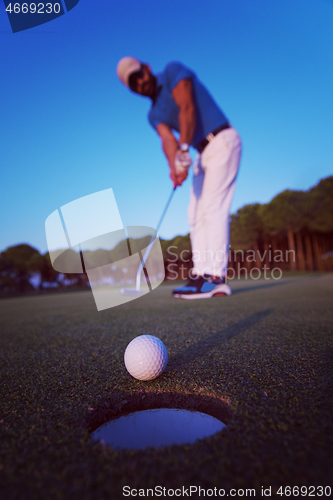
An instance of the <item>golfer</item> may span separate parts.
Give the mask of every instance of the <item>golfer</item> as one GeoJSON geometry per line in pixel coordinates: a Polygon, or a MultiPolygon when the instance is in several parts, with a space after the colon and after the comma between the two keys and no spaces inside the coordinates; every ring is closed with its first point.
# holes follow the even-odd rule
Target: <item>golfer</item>
{"type": "Polygon", "coordinates": [[[123,57],[117,65],[117,73],[120,80],[135,93],[150,98],[152,102],[148,117],[150,123],[160,136],[162,147],[169,164],[170,174],[174,187],[181,186],[187,177],[192,161],[189,151],[190,145],[197,150],[188,210],[192,251],[193,268],[189,274],[189,279],[186,284],[173,290],[173,296],[178,298],[193,299],[208,298],[218,295],[231,295],[231,289],[226,282],[229,248],[229,213],[241,156],[241,141],[238,134],[194,72],[179,62],[170,62],[162,73],[153,74],[150,66],[132,57],[123,57]],[[174,134],[176,130],[180,135],[178,141],[174,134]]]}

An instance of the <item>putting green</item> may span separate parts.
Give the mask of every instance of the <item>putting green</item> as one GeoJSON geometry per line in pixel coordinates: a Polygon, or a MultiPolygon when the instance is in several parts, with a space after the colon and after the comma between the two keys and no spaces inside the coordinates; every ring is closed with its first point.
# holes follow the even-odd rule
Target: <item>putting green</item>
{"type": "Polygon", "coordinates": [[[1,358],[0,476],[5,499],[124,499],[123,486],[137,490],[137,496],[156,486],[177,489],[193,487],[224,489],[226,497],[230,489],[256,489],[256,496],[261,496],[261,487],[272,488],[272,498],[279,487],[332,486],[333,439],[332,406],[333,315],[332,310],[333,274],[286,275],[282,280],[232,281],[233,296],[204,300],[187,301],[171,297],[172,284],[162,285],[155,291],[119,307],[98,312],[90,291],[0,300],[1,332],[0,336],[1,358]],[[141,451],[117,451],[93,441],[89,433],[103,421],[132,407],[147,407],[157,401],[186,408],[201,405],[213,413],[225,412],[228,429],[194,444],[141,451]],[[124,366],[123,355],[127,345],[135,336],[149,334],[159,337],[168,349],[169,363],[164,375],[150,382],[141,382],[130,377],[124,366]]]}

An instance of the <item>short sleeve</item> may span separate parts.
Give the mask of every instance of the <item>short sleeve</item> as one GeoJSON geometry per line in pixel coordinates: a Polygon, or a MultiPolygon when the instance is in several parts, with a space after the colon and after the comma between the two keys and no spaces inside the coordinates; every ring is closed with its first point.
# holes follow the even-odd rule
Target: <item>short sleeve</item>
{"type": "Polygon", "coordinates": [[[182,80],[186,78],[192,78],[195,76],[193,72],[187,68],[182,64],[178,62],[170,62],[166,67],[164,72],[165,76],[165,81],[167,89],[172,92],[176,85],[182,80]]]}

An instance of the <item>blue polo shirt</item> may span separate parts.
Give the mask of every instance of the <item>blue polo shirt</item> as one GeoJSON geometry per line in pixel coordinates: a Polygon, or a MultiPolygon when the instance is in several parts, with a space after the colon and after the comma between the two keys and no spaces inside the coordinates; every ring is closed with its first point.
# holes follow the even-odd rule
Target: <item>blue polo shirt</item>
{"type": "Polygon", "coordinates": [[[173,88],[183,79],[188,78],[192,80],[193,96],[196,107],[196,125],[191,144],[194,147],[200,143],[207,135],[220,126],[229,122],[224,114],[217,105],[207,90],[197,78],[194,72],[189,69],[179,62],[172,62],[168,64],[163,72],[156,75],[157,81],[157,89],[156,96],[148,115],[149,123],[156,129],[157,125],[161,123],[165,124],[175,131],[180,132],[178,120],[179,109],[174,100],[172,94],[173,88]]]}

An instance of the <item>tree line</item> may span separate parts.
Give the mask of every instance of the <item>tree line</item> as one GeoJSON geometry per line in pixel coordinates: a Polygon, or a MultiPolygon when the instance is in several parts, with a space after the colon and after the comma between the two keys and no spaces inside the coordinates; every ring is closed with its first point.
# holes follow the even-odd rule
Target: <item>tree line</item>
{"type": "MultiPolygon", "coordinates": [[[[230,223],[229,273],[235,271],[239,274],[243,274],[254,269],[261,270],[265,267],[270,271],[277,269],[284,271],[333,271],[333,175],[322,180],[315,186],[307,191],[284,190],[266,204],[253,203],[244,206],[231,216],[230,223]]],[[[13,293],[24,293],[35,290],[55,289],[60,290],[89,286],[86,274],[59,273],[53,269],[48,251],[44,254],[27,244],[19,244],[8,248],[0,253],[0,291],[3,296],[13,293]]],[[[193,267],[190,234],[183,236],[177,236],[170,240],[161,240],[166,279],[186,279],[189,271],[193,267]]],[[[90,253],[90,258],[99,262],[101,253],[105,250],[97,250],[90,253]]],[[[123,248],[124,242],[120,242],[112,251],[115,256],[123,248]]]]}

